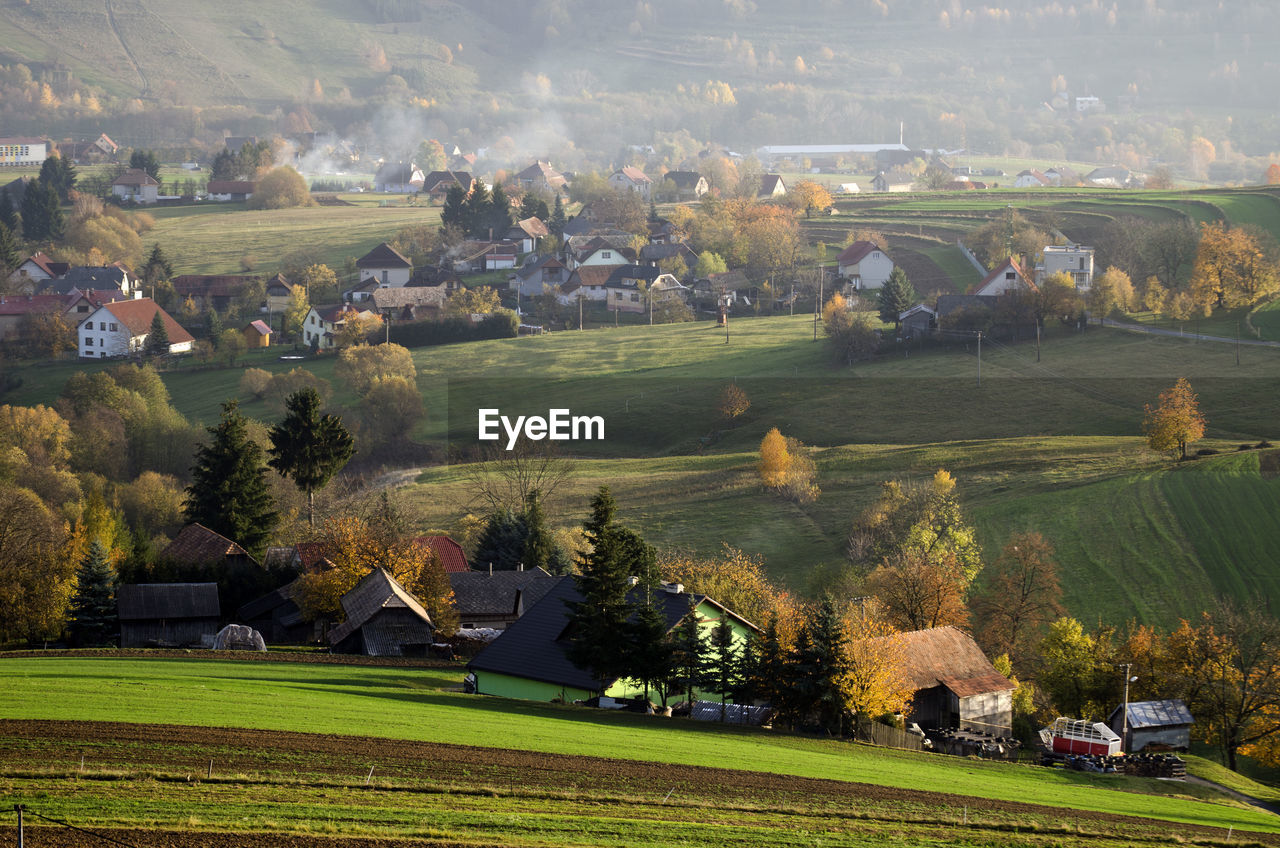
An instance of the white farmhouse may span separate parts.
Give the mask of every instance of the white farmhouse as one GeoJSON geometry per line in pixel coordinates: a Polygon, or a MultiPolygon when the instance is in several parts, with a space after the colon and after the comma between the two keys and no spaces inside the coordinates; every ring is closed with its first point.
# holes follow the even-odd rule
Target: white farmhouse
{"type": "Polygon", "coordinates": [[[374,279],[383,287],[402,287],[408,283],[412,272],[412,263],[387,243],[383,242],[356,261],[361,284],[374,279]]]}
{"type": "Polygon", "coordinates": [[[1071,277],[1078,291],[1087,292],[1091,287],[1094,264],[1094,248],[1080,245],[1071,244],[1067,245],[1050,245],[1045,247],[1043,253],[1043,274],[1050,275],[1061,272],[1071,277]]]}
{"type": "Polygon", "coordinates": [[[882,288],[894,268],[894,262],[876,245],[870,241],[860,240],[852,243],[839,255],[837,262],[839,275],[851,281],[854,288],[858,290],[882,288]]]}
{"type": "Polygon", "coordinates": [[[1012,258],[1008,258],[989,273],[979,284],[972,294],[979,296],[986,296],[991,297],[998,296],[1014,291],[1035,290],[1035,285],[1022,270],[1017,261],[1012,258]]]}
{"type": "Polygon", "coordinates": [[[125,201],[131,201],[141,204],[154,203],[158,202],[159,182],[153,178],[144,169],[128,169],[113,181],[111,185],[113,194],[125,201]]]}
{"type": "Polygon", "coordinates": [[[81,358],[106,358],[127,356],[144,350],[156,313],[160,316],[169,337],[169,353],[189,353],[195,339],[151,298],[137,298],[102,304],[77,326],[78,353],[81,358]]]}

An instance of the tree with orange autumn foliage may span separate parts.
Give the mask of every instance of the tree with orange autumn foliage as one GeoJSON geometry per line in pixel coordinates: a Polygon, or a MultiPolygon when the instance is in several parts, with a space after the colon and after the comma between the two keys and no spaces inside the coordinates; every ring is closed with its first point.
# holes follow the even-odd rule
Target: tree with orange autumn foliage
{"type": "Polygon", "coordinates": [[[953,552],[942,551],[936,556],[920,550],[905,549],[888,557],[867,578],[866,589],[882,603],[887,621],[899,630],[912,631],[948,625],[963,627],[969,622],[969,612],[965,604],[965,593],[968,585],[960,562],[953,552]]]}
{"type": "Polygon", "coordinates": [[[760,445],[759,453],[758,472],[763,483],[767,488],[777,489],[785,485],[792,460],[787,448],[787,441],[775,426],[767,432],[760,445]]]}
{"type": "Polygon", "coordinates": [[[663,581],[683,584],[688,592],[708,595],[747,620],[761,627],[775,617],[779,641],[786,646],[792,645],[804,614],[800,603],[790,593],[774,584],[767,576],[762,558],[742,551],[727,544],[722,545],[721,555],[714,557],[698,557],[682,552],[659,553],[658,566],[663,581]]]}
{"type": "Polygon", "coordinates": [[[826,187],[811,180],[800,180],[787,192],[786,201],[793,208],[804,213],[806,218],[810,218],[815,210],[825,210],[833,205],[832,196],[826,187]]]}
{"type": "Polygon", "coordinates": [[[1206,420],[1199,410],[1198,399],[1186,378],[1179,378],[1173,387],[1160,394],[1157,406],[1153,409],[1149,404],[1145,406],[1143,429],[1150,448],[1182,460],[1187,459],[1187,446],[1204,436],[1206,420]]]}
{"type": "Polygon", "coordinates": [[[438,633],[449,636],[457,629],[458,617],[453,605],[453,593],[439,558],[429,546],[410,539],[395,538],[375,531],[368,522],[357,516],[348,515],[328,519],[321,528],[319,542],[327,560],[333,564],[332,569],[303,575],[299,580],[299,590],[296,598],[306,618],[310,620],[320,617],[342,618],[341,598],[375,568],[383,568],[426,608],[438,633]]]}
{"type": "Polygon", "coordinates": [[[1065,614],[1061,601],[1062,593],[1052,546],[1039,532],[1013,534],[994,564],[989,568],[984,590],[975,600],[973,606],[981,625],[979,632],[983,646],[990,655],[1008,654],[1020,668],[1029,660],[1047,625],[1065,614]]]}
{"type": "Polygon", "coordinates": [[[1244,229],[1216,222],[1204,223],[1190,282],[1190,291],[1195,303],[1208,313],[1215,308],[1253,305],[1280,290],[1280,277],[1256,238],[1244,229]]]}

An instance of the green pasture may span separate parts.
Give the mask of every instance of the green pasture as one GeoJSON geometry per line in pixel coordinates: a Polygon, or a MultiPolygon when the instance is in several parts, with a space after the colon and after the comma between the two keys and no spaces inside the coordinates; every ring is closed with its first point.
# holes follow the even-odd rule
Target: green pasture
{"type": "Polygon", "coordinates": [[[213,203],[155,209],[156,226],[142,237],[146,246],[158,242],[172,262],[176,273],[243,273],[242,259],[250,257],[256,273],[275,273],[283,256],[306,249],[315,261],[326,264],[341,273],[347,259],[357,259],[380,242],[392,239],[400,228],[420,224],[438,225],[440,208],[406,206],[399,196],[367,195],[369,204],[392,199],[397,205],[324,206],[279,210],[248,211],[243,203],[213,203]]]}
{"type": "Polygon", "coordinates": [[[607,757],[686,765],[704,765],[911,788],[1222,827],[1280,832],[1275,817],[1254,809],[1176,797],[1196,791],[1155,781],[1103,779],[1078,773],[887,750],[747,728],[735,728],[592,711],[571,707],[464,695],[455,690],[463,671],[191,660],[61,659],[5,659],[6,686],[0,696],[0,713],[11,719],[62,719],[236,727],[345,734],[356,728],[368,736],[607,757]]]}

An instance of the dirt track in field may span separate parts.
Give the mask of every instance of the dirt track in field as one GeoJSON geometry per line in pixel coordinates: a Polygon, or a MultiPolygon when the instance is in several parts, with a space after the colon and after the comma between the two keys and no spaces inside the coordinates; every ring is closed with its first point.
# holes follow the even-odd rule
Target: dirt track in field
{"type": "MultiPolygon", "coordinates": [[[[93,768],[205,773],[212,758],[216,775],[254,775],[258,780],[297,779],[359,783],[371,763],[379,780],[422,786],[436,784],[531,793],[547,792],[606,798],[661,799],[665,793],[694,802],[816,808],[831,805],[872,819],[891,820],[907,807],[927,816],[951,816],[963,806],[970,814],[1007,822],[1047,819],[1087,831],[1124,834],[1155,841],[1173,836],[1219,840],[1226,836],[1220,829],[1084,811],[1051,809],[1037,805],[846,782],[733,770],[513,750],[347,736],[235,729],[94,722],[0,721],[0,769],[38,768],[73,772],[82,754],[93,768]]],[[[120,841],[146,848],[247,845],[362,848],[385,845],[451,845],[455,843],[255,834],[250,837],[180,831],[143,832],[130,830],[120,841]]],[[[60,828],[43,830],[38,845],[67,846],[93,843],[60,828]]],[[[1280,846],[1280,835],[1249,833],[1250,840],[1280,846]]]]}

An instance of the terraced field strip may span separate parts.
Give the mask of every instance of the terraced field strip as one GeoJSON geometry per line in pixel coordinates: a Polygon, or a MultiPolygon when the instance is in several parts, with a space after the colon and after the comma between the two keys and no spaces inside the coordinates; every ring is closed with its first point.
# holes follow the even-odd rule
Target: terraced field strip
{"type": "MultiPolygon", "coordinates": [[[[576,845],[620,841],[632,845],[877,845],[894,836],[896,844],[1015,845],[1157,845],[1174,837],[1195,842],[1223,839],[1222,829],[922,791],[695,766],[670,767],[663,764],[341,736],[186,727],[54,722],[0,722],[0,790],[33,810],[83,826],[176,831],[176,845],[193,844],[204,828],[251,834],[316,834],[510,845],[576,845]]],[[[1280,835],[1250,832],[1259,844],[1280,844],[1280,835]]]]}

